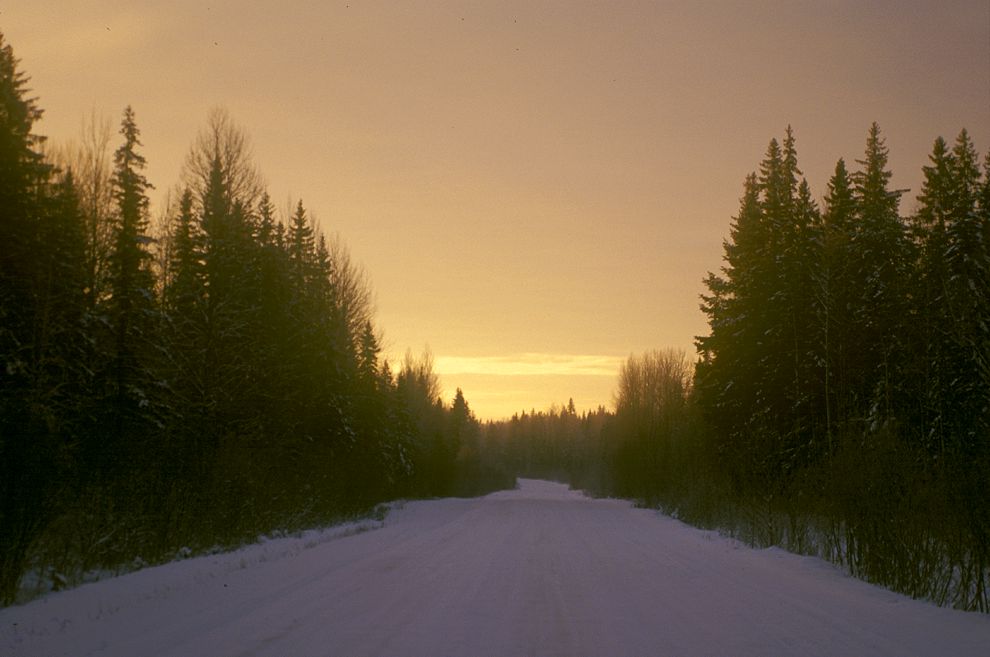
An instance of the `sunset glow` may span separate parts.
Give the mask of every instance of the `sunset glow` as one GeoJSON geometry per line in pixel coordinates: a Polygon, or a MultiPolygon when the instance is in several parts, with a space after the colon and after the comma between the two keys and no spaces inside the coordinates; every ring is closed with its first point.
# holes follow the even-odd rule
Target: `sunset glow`
{"type": "Polygon", "coordinates": [[[454,376],[464,374],[503,376],[545,376],[549,375],[568,376],[598,376],[615,377],[622,359],[608,356],[549,354],[519,354],[517,355],[477,357],[461,357],[443,356],[436,359],[436,371],[443,376],[454,376]]]}
{"type": "Polygon", "coordinates": [[[478,417],[501,417],[506,411],[574,400],[584,409],[609,404],[621,356],[667,345],[693,353],[693,338],[706,330],[697,302],[706,272],[718,270],[729,219],[737,211],[742,181],[773,136],[793,125],[803,170],[818,200],[837,157],[859,158],[870,122],[879,121],[892,152],[893,187],[916,190],[905,196],[904,211],[910,212],[932,139],[967,126],[978,148],[990,143],[990,21],[986,2],[716,2],[264,3],[179,1],[166,4],[35,0],[5,4],[0,18],[46,114],[37,127],[53,148],[79,138],[81,119],[92,111],[115,121],[127,103],[136,109],[147,154],[154,216],[174,191],[190,143],[213,107],[223,106],[252,139],[253,153],[279,211],[301,197],[326,231],[339,234],[366,271],[376,296],[376,318],[392,361],[428,346],[436,358],[447,400],[461,386],[478,417]]]}
{"type": "Polygon", "coordinates": [[[502,419],[519,413],[548,408],[552,406],[564,407],[572,399],[579,408],[594,410],[599,404],[609,407],[616,377],[623,358],[613,356],[527,353],[501,356],[462,357],[440,356],[435,359],[435,369],[445,387],[456,386],[463,388],[473,408],[480,408],[485,418],[502,419]]]}
{"type": "Polygon", "coordinates": [[[0,3],[0,652],[4,655],[573,655],[986,655],[990,638],[990,252],[990,0],[194,0],[13,0],[0,3]]]}

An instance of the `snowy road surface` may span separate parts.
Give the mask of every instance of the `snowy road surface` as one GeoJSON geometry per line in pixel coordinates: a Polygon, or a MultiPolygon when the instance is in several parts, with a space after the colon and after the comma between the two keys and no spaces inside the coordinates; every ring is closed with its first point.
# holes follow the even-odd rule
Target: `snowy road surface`
{"type": "Polygon", "coordinates": [[[855,581],[823,562],[771,550],[755,550],[617,500],[590,500],[558,484],[520,479],[520,488],[472,500],[454,499],[408,503],[391,513],[382,528],[344,536],[324,533],[271,541],[230,554],[191,559],[51,595],[24,606],[0,610],[0,654],[11,657],[73,655],[220,657],[395,656],[440,657],[444,656],[611,655],[990,655],[990,617],[937,608],[855,581]]]}

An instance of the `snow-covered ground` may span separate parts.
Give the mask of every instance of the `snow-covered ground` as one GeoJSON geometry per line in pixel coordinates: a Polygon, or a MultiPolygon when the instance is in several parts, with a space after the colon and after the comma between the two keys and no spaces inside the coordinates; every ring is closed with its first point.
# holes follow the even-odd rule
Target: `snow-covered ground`
{"type": "Polygon", "coordinates": [[[53,594],[23,606],[0,610],[0,655],[54,657],[94,655],[212,657],[402,656],[651,655],[990,655],[990,617],[938,608],[854,580],[826,563],[773,550],[755,550],[618,500],[591,500],[556,483],[520,479],[520,488],[480,498],[411,502],[393,510],[381,528],[359,532],[338,530],[270,541],[229,554],[190,559],[53,594]]]}

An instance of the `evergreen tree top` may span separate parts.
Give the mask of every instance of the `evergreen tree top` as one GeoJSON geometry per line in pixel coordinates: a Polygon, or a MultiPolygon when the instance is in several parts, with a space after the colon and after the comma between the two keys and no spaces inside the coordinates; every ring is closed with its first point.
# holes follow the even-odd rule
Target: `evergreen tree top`
{"type": "Polygon", "coordinates": [[[798,178],[804,174],[798,167],[797,160],[796,142],[792,128],[789,124],[786,129],[783,145],[783,176],[790,189],[792,194],[798,189],[798,178]]]}
{"type": "Polygon", "coordinates": [[[844,160],[840,158],[836,164],[834,172],[827,185],[828,192],[824,200],[824,220],[826,224],[837,230],[851,234],[854,230],[854,226],[850,224],[855,212],[855,203],[854,199],[852,181],[846,167],[844,160]]]}
{"type": "Polygon", "coordinates": [[[272,245],[275,237],[275,209],[273,204],[267,191],[263,193],[258,205],[258,239],[262,246],[267,246],[272,245]]]}
{"type": "Polygon", "coordinates": [[[853,175],[855,194],[866,217],[897,217],[901,190],[889,190],[888,185],[893,173],[886,168],[888,163],[888,150],[878,124],[874,121],[871,125],[868,135],[864,159],[855,161],[863,167],[853,175]]]}
{"type": "Polygon", "coordinates": [[[953,156],[949,149],[945,140],[940,136],[934,140],[932,151],[929,157],[930,164],[923,167],[923,174],[924,178],[921,190],[917,198],[920,205],[917,215],[918,219],[929,229],[934,225],[941,225],[946,215],[951,211],[953,190],[951,188],[952,184],[953,156]]]}
{"type": "Polygon", "coordinates": [[[114,154],[115,170],[113,177],[115,188],[115,196],[123,212],[142,216],[147,211],[149,200],[146,195],[147,190],[153,189],[153,185],[148,181],[142,172],[146,166],[146,159],[137,149],[141,145],[140,132],[137,126],[134,112],[131,106],[126,106],[119,133],[124,137],[124,141],[114,154]]]}
{"type": "Polygon", "coordinates": [[[974,145],[967,131],[964,127],[960,132],[953,147],[952,152],[956,186],[955,195],[958,206],[956,212],[967,212],[974,206],[979,195],[980,179],[979,158],[974,145]]]}
{"type": "Polygon", "coordinates": [[[14,55],[12,47],[6,43],[2,32],[0,32],[0,188],[14,183],[23,176],[40,178],[45,176],[51,167],[44,162],[41,154],[36,150],[46,139],[32,133],[33,124],[41,118],[43,111],[36,104],[36,98],[27,96],[28,92],[26,85],[29,78],[19,70],[19,61],[14,55]]]}

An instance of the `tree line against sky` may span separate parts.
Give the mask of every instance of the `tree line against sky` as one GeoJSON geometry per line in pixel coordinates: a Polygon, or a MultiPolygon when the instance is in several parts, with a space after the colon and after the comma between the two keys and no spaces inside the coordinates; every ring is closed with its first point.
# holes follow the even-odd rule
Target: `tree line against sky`
{"type": "Polygon", "coordinates": [[[461,393],[445,405],[430,357],[407,358],[396,373],[380,357],[367,283],[339,240],[325,237],[301,201],[283,219],[274,207],[249,156],[246,136],[222,110],[214,111],[191,147],[174,201],[165,208],[156,231],[151,225],[148,182],[136,111],[125,108],[112,154],[110,132],[93,120],[79,146],[48,153],[32,129],[41,114],[9,45],[0,41],[0,377],[0,599],[13,602],[25,572],[65,585],[93,570],[118,569],[250,539],[266,532],[291,530],[341,520],[398,497],[464,494],[512,482],[477,465],[477,424],[461,393]]]}
{"type": "Polygon", "coordinates": [[[782,142],[772,139],[757,172],[746,177],[739,211],[731,224],[721,271],[707,275],[702,303],[710,331],[697,339],[698,359],[692,368],[683,354],[668,349],[631,357],[620,371],[615,410],[577,417],[563,409],[519,416],[506,423],[489,425],[514,472],[562,478],[596,493],[634,498],[701,526],[717,527],[758,546],[778,545],[838,562],[859,577],[944,604],[990,612],[990,256],[990,154],[982,161],[965,129],[951,144],[936,138],[912,215],[899,214],[904,190],[891,189],[884,138],[875,123],[868,131],[865,154],[852,171],[839,159],[820,205],[799,170],[794,133],[788,128],[782,142]]]}
{"type": "Polygon", "coordinates": [[[890,189],[886,147],[878,125],[870,128],[862,161],[838,162],[820,204],[800,174],[794,133],[772,140],[757,171],[746,177],[738,215],[732,221],[722,269],[706,277],[702,305],[710,331],[697,339],[697,362],[671,349],[631,357],[620,370],[614,408],[578,414],[572,405],[479,425],[461,391],[446,405],[429,356],[404,361],[396,372],[381,360],[367,284],[340,241],[324,236],[301,201],[285,212],[276,211],[248,154],[246,137],[223,111],[214,112],[193,142],[178,188],[152,228],[137,114],[126,108],[115,140],[93,120],[78,148],[50,152],[31,130],[41,114],[9,45],[0,42],[0,539],[0,598],[14,601],[26,572],[57,585],[71,584],[93,569],[121,569],[369,512],[380,502],[401,497],[473,494],[511,484],[515,475],[552,477],[596,493],[634,498],[702,526],[717,527],[758,545],[777,545],[838,561],[858,576],[941,603],[988,611],[990,564],[990,245],[990,157],[981,162],[967,133],[934,143],[915,213],[901,216],[902,190],[890,189]]]}

